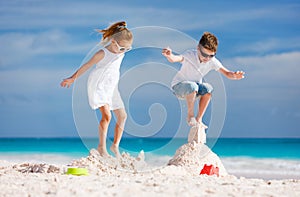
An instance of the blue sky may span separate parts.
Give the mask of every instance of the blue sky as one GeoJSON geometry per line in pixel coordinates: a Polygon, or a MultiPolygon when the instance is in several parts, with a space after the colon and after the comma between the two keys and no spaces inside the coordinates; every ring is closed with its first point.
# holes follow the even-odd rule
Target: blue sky
{"type": "MultiPolygon", "coordinates": [[[[221,137],[300,137],[300,20],[300,2],[284,0],[250,1],[201,1],[193,0],[188,3],[180,1],[128,1],[73,1],[11,0],[13,1],[0,1],[0,137],[66,137],[78,136],[73,118],[72,101],[72,88],[66,89],[60,88],[59,84],[62,79],[72,74],[80,65],[86,56],[100,40],[100,36],[93,30],[97,28],[104,28],[112,22],[124,20],[128,23],[128,28],[134,28],[144,26],[158,26],[175,29],[188,35],[197,41],[205,30],[212,32],[218,37],[220,43],[217,56],[226,67],[232,70],[245,70],[246,78],[241,81],[231,81],[223,77],[226,94],[226,117],[221,137]]],[[[145,88],[156,95],[151,97],[152,101],[142,96],[143,92],[137,90],[132,102],[140,106],[130,112],[138,124],[147,124],[150,120],[147,113],[149,105],[157,100],[168,110],[168,120],[158,136],[172,136],[177,128],[178,114],[178,101],[167,92],[171,98],[158,96],[164,89],[154,85],[145,88]]],[[[160,54],[158,49],[139,51],[130,51],[124,63],[135,61],[137,56],[142,59],[168,64],[160,54]]],[[[123,74],[131,67],[125,64],[122,68],[123,74]]],[[[178,69],[179,65],[169,65],[178,69]]],[[[185,44],[178,40],[178,45],[185,44]]]]}

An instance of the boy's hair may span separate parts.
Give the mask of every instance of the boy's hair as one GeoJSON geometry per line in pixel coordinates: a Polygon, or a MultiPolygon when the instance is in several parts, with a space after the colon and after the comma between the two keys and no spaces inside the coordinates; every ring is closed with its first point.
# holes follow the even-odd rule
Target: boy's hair
{"type": "Polygon", "coordinates": [[[118,41],[125,40],[131,40],[133,39],[133,35],[132,35],[131,31],[126,28],[126,22],[124,21],[120,21],[122,22],[117,22],[113,24],[106,29],[100,30],[95,30],[103,34],[103,36],[101,42],[102,43],[104,44],[108,42],[113,38],[118,41]]]}
{"type": "Polygon", "coordinates": [[[198,45],[200,45],[204,47],[204,48],[209,50],[213,52],[216,52],[217,50],[218,44],[218,40],[212,33],[208,32],[204,32],[204,33],[201,38],[198,45]]]}

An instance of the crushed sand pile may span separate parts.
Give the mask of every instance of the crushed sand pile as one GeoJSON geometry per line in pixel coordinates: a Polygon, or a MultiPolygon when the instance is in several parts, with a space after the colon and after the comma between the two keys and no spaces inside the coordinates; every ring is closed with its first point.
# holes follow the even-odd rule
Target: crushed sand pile
{"type": "Polygon", "coordinates": [[[136,173],[137,172],[142,171],[148,168],[149,168],[145,161],[143,160],[145,159],[143,150],[141,151],[137,157],[133,157],[128,153],[122,153],[120,158],[115,158],[110,156],[106,157],[102,157],[96,149],[91,149],[89,154],[86,158],[82,158],[78,160],[73,161],[70,166],[83,167],[87,168],[90,174],[95,174],[99,175],[104,173],[113,174],[111,173],[116,173],[116,171],[127,171],[136,173]]]}

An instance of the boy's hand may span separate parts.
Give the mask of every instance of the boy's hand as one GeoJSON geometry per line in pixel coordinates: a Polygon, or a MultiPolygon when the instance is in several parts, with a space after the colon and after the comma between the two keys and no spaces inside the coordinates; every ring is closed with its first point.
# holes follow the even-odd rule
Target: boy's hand
{"type": "Polygon", "coordinates": [[[166,57],[168,61],[172,63],[177,62],[182,62],[183,60],[183,56],[179,55],[175,55],[172,53],[172,49],[168,47],[166,49],[165,47],[162,51],[162,55],[166,57]]]}
{"type": "Polygon", "coordinates": [[[245,76],[244,77],[245,72],[241,71],[238,71],[233,73],[233,77],[235,80],[239,80],[244,78],[245,76]]]}
{"type": "Polygon", "coordinates": [[[166,49],[165,47],[162,51],[162,55],[164,55],[166,57],[170,57],[172,54],[172,48],[171,50],[168,46],[166,49]]]}

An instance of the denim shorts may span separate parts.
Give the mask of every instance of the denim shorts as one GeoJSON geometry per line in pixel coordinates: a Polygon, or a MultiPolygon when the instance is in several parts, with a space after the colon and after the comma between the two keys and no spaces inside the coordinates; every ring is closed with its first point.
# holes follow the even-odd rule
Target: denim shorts
{"type": "Polygon", "coordinates": [[[196,91],[196,97],[207,94],[208,93],[212,93],[213,89],[213,87],[208,83],[200,83],[189,81],[184,81],[178,83],[172,87],[173,92],[175,95],[177,97],[181,99],[185,99],[186,96],[196,91]]]}

